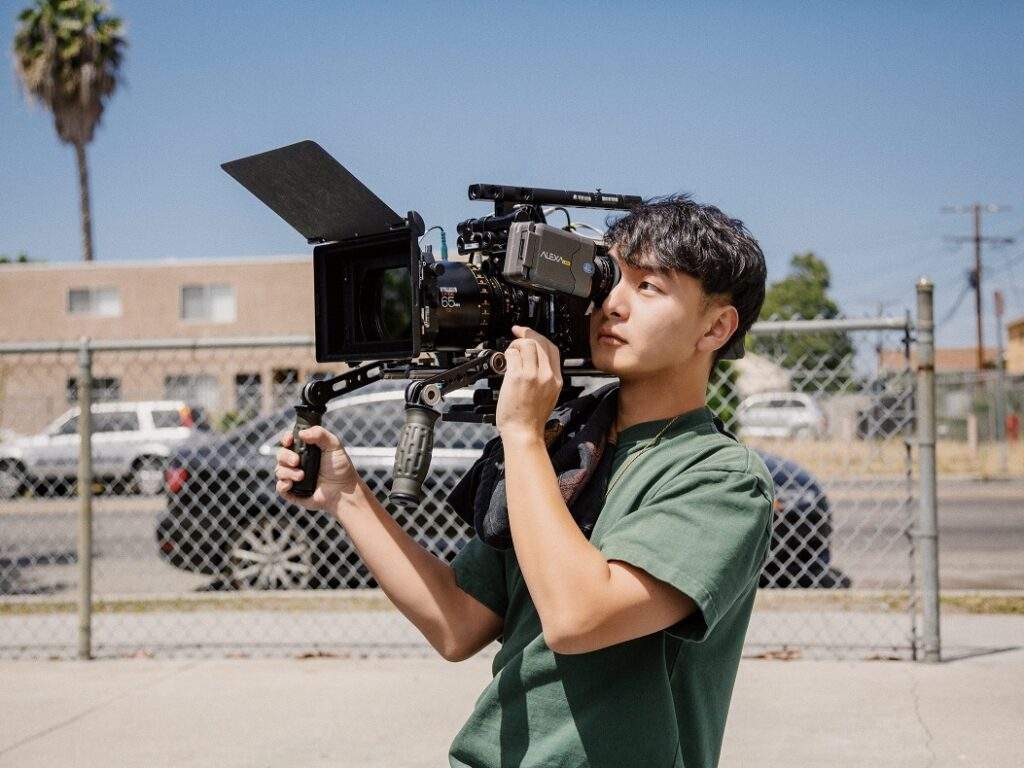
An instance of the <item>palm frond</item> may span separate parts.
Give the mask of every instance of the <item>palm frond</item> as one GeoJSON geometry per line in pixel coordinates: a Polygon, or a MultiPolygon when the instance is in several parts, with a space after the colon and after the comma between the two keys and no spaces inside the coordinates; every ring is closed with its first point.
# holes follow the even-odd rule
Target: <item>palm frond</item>
{"type": "Polygon", "coordinates": [[[20,13],[13,49],[15,67],[28,97],[52,111],[59,139],[68,143],[84,145],[90,142],[101,119],[105,104],[122,80],[123,52],[127,45],[123,20],[110,14],[106,4],[92,0],[38,0],[20,13]]]}

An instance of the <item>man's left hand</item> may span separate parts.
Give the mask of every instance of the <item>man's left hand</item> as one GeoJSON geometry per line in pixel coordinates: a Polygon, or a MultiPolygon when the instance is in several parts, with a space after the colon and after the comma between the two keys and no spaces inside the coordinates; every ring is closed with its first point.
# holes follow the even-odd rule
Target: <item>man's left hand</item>
{"type": "Polygon", "coordinates": [[[497,427],[503,439],[511,437],[543,438],[545,424],[557,402],[562,386],[562,381],[559,350],[550,340],[533,330],[522,326],[513,326],[512,331],[515,338],[505,351],[507,367],[499,394],[496,416],[497,427]]]}

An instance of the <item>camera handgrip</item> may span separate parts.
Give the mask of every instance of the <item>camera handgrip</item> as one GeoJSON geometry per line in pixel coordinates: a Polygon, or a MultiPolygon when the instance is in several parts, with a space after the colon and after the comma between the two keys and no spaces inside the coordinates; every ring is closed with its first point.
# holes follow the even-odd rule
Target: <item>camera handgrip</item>
{"type": "Polygon", "coordinates": [[[299,432],[313,426],[321,425],[321,412],[314,408],[303,406],[295,406],[296,419],[292,434],[293,442],[292,450],[299,454],[299,467],[305,473],[302,479],[293,483],[291,491],[294,495],[303,498],[312,496],[315,490],[318,478],[321,459],[321,450],[319,446],[307,444],[299,437],[299,432]]]}
{"type": "Polygon", "coordinates": [[[423,500],[422,487],[431,463],[435,422],[440,416],[439,412],[427,406],[418,404],[406,404],[405,421],[395,456],[393,474],[392,487],[388,497],[390,501],[403,506],[416,506],[423,500]]]}

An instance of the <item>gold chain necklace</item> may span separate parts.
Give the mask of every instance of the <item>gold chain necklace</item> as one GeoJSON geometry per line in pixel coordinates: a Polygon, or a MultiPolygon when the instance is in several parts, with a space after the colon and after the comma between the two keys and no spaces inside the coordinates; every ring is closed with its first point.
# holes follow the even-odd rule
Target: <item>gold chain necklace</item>
{"type": "MultiPolygon", "coordinates": [[[[669,423],[665,425],[651,441],[633,456],[615,473],[605,491],[605,499],[609,495],[618,481],[632,464],[635,461],[648,450],[656,445],[662,436],[676,421],[683,414],[677,414],[669,423]]],[[[616,440],[619,436],[619,431],[616,424],[616,440]]]]}

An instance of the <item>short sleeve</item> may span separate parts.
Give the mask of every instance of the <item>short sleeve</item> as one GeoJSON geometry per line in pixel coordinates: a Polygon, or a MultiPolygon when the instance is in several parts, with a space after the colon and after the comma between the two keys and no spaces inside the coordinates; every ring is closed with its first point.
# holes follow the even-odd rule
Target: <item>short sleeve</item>
{"type": "Polygon", "coordinates": [[[665,630],[670,634],[685,640],[701,642],[713,631],[718,621],[759,576],[770,541],[772,514],[772,492],[756,473],[734,470],[684,471],[659,486],[642,505],[619,520],[603,537],[599,548],[607,560],[622,560],[677,588],[695,602],[700,610],[665,630]]]}
{"type": "Polygon", "coordinates": [[[492,548],[475,536],[460,551],[452,562],[452,566],[458,586],[481,603],[500,616],[505,617],[508,605],[508,593],[507,589],[504,551],[492,548]]]}

